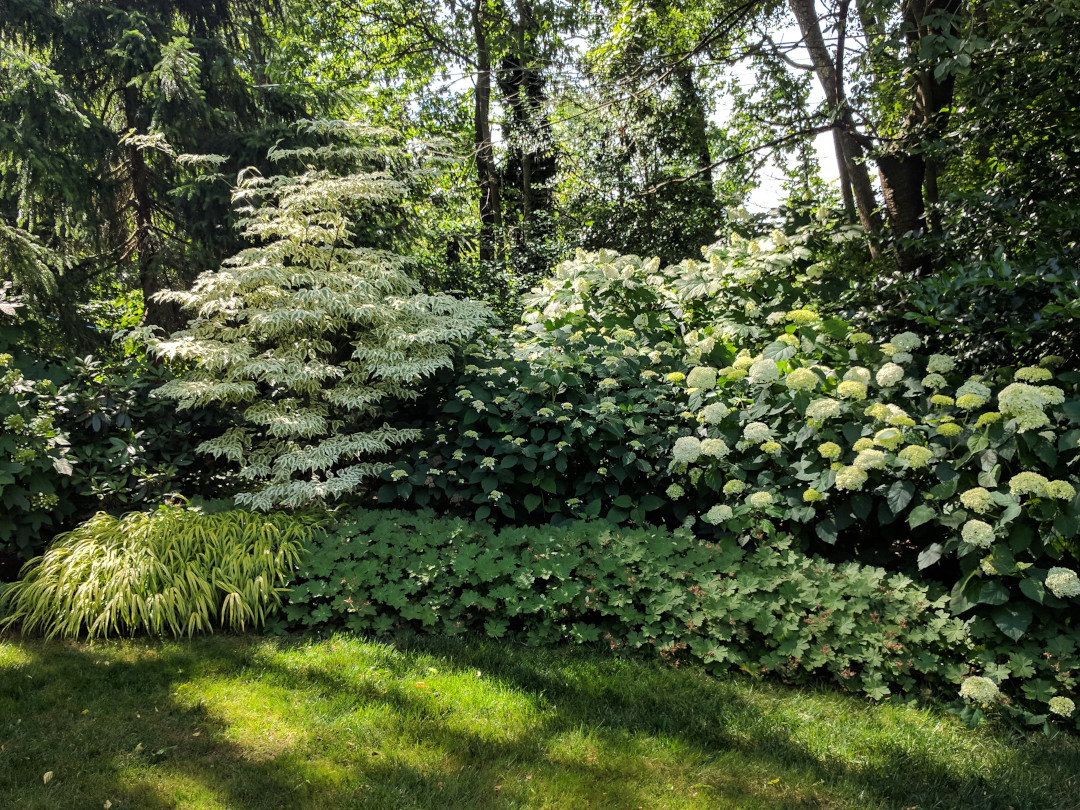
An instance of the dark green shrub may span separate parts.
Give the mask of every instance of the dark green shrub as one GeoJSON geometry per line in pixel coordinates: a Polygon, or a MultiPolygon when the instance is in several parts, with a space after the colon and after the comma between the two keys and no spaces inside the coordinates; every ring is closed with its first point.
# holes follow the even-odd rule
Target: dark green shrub
{"type": "Polygon", "coordinates": [[[9,610],[1,626],[19,625],[22,632],[70,638],[131,634],[141,631],[156,635],[179,635],[210,631],[216,626],[239,630],[258,627],[278,608],[302,548],[311,536],[311,521],[282,514],[266,515],[235,510],[211,514],[168,504],[150,512],[135,512],[116,518],[101,512],[71,532],[58,536],[43,556],[27,562],[21,580],[8,586],[0,598],[0,608],[9,610]]]}
{"type": "Polygon", "coordinates": [[[185,496],[218,497],[231,492],[235,484],[227,473],[227,465],[196,453],[198,444],[223,432],[230,424],[219,410],[208,407],[179,411],[172,402],[155,397],[152,392],[174,376],[165,366],[153,367],[141,352],[109,361],[93,356],[73,359],[57,372],[57,380],[63,380],[56,403],[58,418],[70,440],[74,470],[66,496],[78,514],[84,516],[100,510],[118,511],[160,502],[166,494],[177,493],[185,496]]]}
{"type": "Polygon", "coordinates": [[[844,305],[855,325],[878,334],[892,334],[909,328],[922,336],[929,344],[960,359],[965,369],[975,373],[1001,366],[1037,363],[1042,356],[1061,355],[1067,368],[1080,369],[1080,264],[1075,256],[1007,261],[999,252],[986,260],[955,264],[921,279],[886,272],[846,296],[844,305]]]}
{"type": "Polygon", "coordinates": [[[5,557],[24,560],[40,550],[43,536],[59,524],[73,509],[60,495],[66,480],[72,473],[68,441],[57,424],[55,404],[57,393],[56,385],[49,379],[28,379],[9,354],[0,354],[0,563],[5,557]]]}

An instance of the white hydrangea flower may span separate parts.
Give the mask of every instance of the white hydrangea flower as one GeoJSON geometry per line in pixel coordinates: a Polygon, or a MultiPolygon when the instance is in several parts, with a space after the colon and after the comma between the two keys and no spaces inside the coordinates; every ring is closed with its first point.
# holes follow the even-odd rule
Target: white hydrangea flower
{"type": "Polygon", "coordinates": [[[1048,405],[1059,405],[1063,403],[1065,399],[1065,395],[1063,390],[1057,386],[1041,385],[1036,388],[1043,397],[1048,405]]]}
{"type": "Polygon", "coordinates": [[[711,389],[716,387],[717,377],[716,369],[705,366],[700,366],[692,369],[689,373],[686,379],[687,387],[692,388],[711,389]]]}
{"type": "Polygon", "coordinates": [[[1047,481],[1045,488],[1046,497],[1067,501],[1071,501],[1076,495],[1076,489],[1070,482],[1062,480],[1047,481]]]}
{"type": "Polygon", "coordinates": [[[779,370],[775,361],[765,358],[761,358],[753,363],[749,369],[749,378],[753,383],[760,384],[770,384],[779,380],[779,370]]]}
{"type": "Polygon", "coordinates": [[[922,342],[920,338],[915,334],[911,332],[904,332],[894,337],[890,342],[899,351],[910,352],[920,347],[922,342]]]}
{"type": "Polygon", "coordinates": [[[948,385],[947,381],[944,376],[938,373],[930,373],[923,378],[921,384],[926,388],[933,390],[944,388],[948,385]]]}
{"type": "Polygon", "coordinates": [[[913,360],[913,356],[907,352],[897,352],[892,355],[892,362],[899,364],[904,364],[909,363],[913,360]]]}
{"type": "Polygon", "coordinates": [[[996,700],[1000,693],[996,683],[987,677],[978,676],[967,677],[962,683],[960,690],[961,698],[986,706],[996,700]]]}
{"type": "Polygon", "coordinates": [[[1023,471],[1012,477],[1009,482],[1010,492],[1015,495],[1032,495],[1036,497],[1045,497],[1048,480],[1042,475],[1029,471],[1023,471]]]}
{"type": "Polygon", "coordinates": [[[677,463],[693,463],[701,456],[701,443],[696,437],[690,436],[684,436],[676,440],[673,451],[673,460],[677,463]]]}
{"type": "Polygon", "coordinates": [[[904,377],[904,369],[895,363],[890,362],[882,366],[877,373],[876,380],[879,386],[884,387],[889,387],[894,385],[901,381],[904,377]]]}
{"type": "Polygon", "coordinates": [[[701,443],[701,455],[709,457],[721,458],[727,455],[731,450],[723,439],[715,438],[706,438],[701,443]]]}
{"type": "Polygon", "coordinates": [[[999,410],[1003,415],[1015,418],[1020,432],[1041,427],[1049,424],[1049,420],[1042,409],[1048,404],[1046,398],[1038,388],[1024,383],[1013,383],[1000,391],[998,395],[999,410]]]}
{"type": "Polygon", "coordinates": [[[649,318],[647,314],[640,314],[634,318],[633,323],[636,329],[644,329],[648,327],[649,323],[649,318]]]}
{"type": "Polygon", "coordinates": [[[699,416],[699,420],[706,424],[717,424],[727,417],[730,412],[725,404],[718,402],[713,402],[704,407],[699,416]]]}
{"type": "Polygon", "coordinates": [[[810,391],[815,389],[818,385],[820,381],[816,374],[808,368],[796,368],[787,374],[784,379],[785,384],[789,390],[801,390],[810,391]]]}
{"type": "Polygon", "coordinates": [[[738,356],[733,360],[732,367],[735,369],[747,370],[754,364],[755,360],[746,350],[742,350],[738,356]]]}
{"type": "Polygon", "coordinates": [[[986,401],[990,399],[992,392],[989,387],[976,380],[968,380],[957,389],[957,397],[965,395],[975,395],[986,401]]]}
{"type": "Polygon", "coordinates": [[[671,500],[677,500],[685,494],[685,490],[677,483],[673,483],[667,488],[666,493],[671,500]]]}
{"type": "Polygon", "coordinates": [[[1014,376],[1016,380],[1028,382],[1038,382],[1052,379],[1053,375],[1048,369],[1040,367],[1024,367],[1017,370],[1014,376]]]}
{"type": "Polygon", "coordinates": [[[949,356],[940,354],[933,354],[928,358],[927,367],[927,372],[947,373],[951,371],[955,368],[955,359],[949,356]]]}
{"type": "Polygon", "coordinates": [[[1054,696],[1048,702],[1049,712],[1064,717],[1071,717],[1075,709],[1075,702],[1068,698],[1063,696],[1054,696]]]}
{"type": "Polygon", "coordinates": [[[1058,598],[1067,598],[1080,596],[1080,579],[1074,571],[1061,567],[1053,567],[1048,570],[1045,582],[1047,588],[1058,598]]]}
{"type": "Polygon", "coordinates": [[[763,508],[772,504],[773,502],[773,496],[768,491],[760,491],[751,494],[747,499],[747,503],[754,508],[763,508]]]}
{"type": "Polygon", "coordinates": [[[967,508],[980,514],[984,514],[990,511],[994,505],[990,492],[984,488],[980,487],[976,487],[967,490],[960,495],[960,501],[967,508]]]}
{"type": "Polygon", "coordinates": [[[759,444],[772,438],[772,430],[764,423],[755,421],[746,424],[743,431],[743,440],[750,444],[759,444]]]}
{"type": "Polygon", "coordinates": [[[869,369],[859,366],[854,366],[847,371],[843,377],[843,381],[854,381],[859,382],[865,385],[869,384],[871,380],[871,373],[869,369]]]}
{"type": "Polygon", "coordinates": [[[862,449],[851,465],[861,470],[882,469],[885,465],[886,457],[884,452],[876,449],[862,449]]]}
{"type": "Polygon", "coordinates": [[[929,462],[933,457],[933,451],[927,447],[916,445],[908,445],[899,451],[897,458],[908,467],[912,469],[917,469],[927,467],[929,462]]]}
{"type": "Polygon", "coordinates": [[[862,400],[866,398],[867,394],[866,384],[855,380],[847,380],[840,383],[837,389],[837,393],[841,398],[855,400],[862,400]]]}
{"type": "Polygon", "coordinates": [[[733,517],[733,511],[730,506],[723,504],[716,504],[701,518],[705,522],[714,525],[721,524],[729,520],[733,517]]]}
{"type": "Polygon", "coordinates": [[[841,410],[841,404],[836,400],[829,398],[823,398],[812,401],[808,406],[806,412],[806,418],[813,419],[822,422],[830,418],[838,416],[841,410]]]}
{"type": "Polygon", "coordinates": [[[984,548],[990,547],[993,543],[995,534],[992,526],[980,520],[969,520],[964,525],[961,532],[963,540],[969,544],[984,548]]]}
{"type": "Polygon", "coordinates": [[[735,495],[739,494],[745,490],[746,486],[745,482],[738,479],[731,479],[723,486],[723,493],[726,495],[735,495]]]}
{"type": "Polygon", "coordinates": [[[837,471],[835,484],[838,489],[857,490],[861,489],[868,479],[868,476],[866,472],[854,466],[846,466],[837,471]]]}

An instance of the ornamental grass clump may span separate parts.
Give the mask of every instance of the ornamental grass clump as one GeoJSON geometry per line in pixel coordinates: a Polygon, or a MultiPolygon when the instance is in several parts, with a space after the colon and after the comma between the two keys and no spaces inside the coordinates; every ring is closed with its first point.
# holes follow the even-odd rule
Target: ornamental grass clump
{"type": "Polygon", "coordinates": [[[239,510],[207,514],[180,506],[164,505],[152,512],[133,512],[118,518],[101,512],[70,532],[58,536],[43,555],[26,563],[19,581],[9,586],[0,599],[0,606],[9,609],[3,627],[18,625],[23,633],[42,633],[48,638],[104,637],[145,632],[152,635],[189,636],[218,627],[236,630],[257,628],[279,607],[303,547],[312,535],[313,521],[283,514],[266,515],[239,510]]]}

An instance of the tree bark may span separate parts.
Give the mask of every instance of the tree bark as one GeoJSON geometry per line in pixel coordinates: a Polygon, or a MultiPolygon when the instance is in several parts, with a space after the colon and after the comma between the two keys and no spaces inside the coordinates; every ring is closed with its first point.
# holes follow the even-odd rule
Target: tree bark
{"type": "MultiPolygon", "coordinates": [[[[847,165],[844,156],[844,146],[842,133],[835,127],[832,132],[834,149],[837,158],[839,179],[841,188],[841,193],[847,222],[853,224],[856,220],[856,211],[850,176],[847,170],[847,165]]],[[[835,65],[835,72],[840,83],[844,74],[844,64],[847,29],[847,22],[850,0],[842,0],[838,15],[837,38],[835,65]]]]}
{"type": "Polygon", "coordinates": [[[691,150],[696,156],[698,175],[702,184],[710,188],[713,184],[713,163],[708,136],[708,124],[705,106],[693,77],[693,69],[689,61],[684,61],[675,66],[674,77],[689,115],[690,121],[689,133],[691,150]]]}
{"type": "Polygon", "coordinates": [[[483,10],[483,0],[474,0],[471,11],[472,23],[477,56],[477,69],[474,112],[474,144],[479,194],[479,216],[480,220],[479,257],[481,262],[491,262],[497,258],[496,233],[500,223],[500,195],[495,166],[490,121],[491,81],[491,57],[483,10]]]}
{"type": "MultiPolygon", "coordinates": [[[[168,287],[159,266],[159,240],[155,237],[153,225],[154,200],[151,185],[151,174],[142,151],[136,143],[128,146],[129,178],[131,189],[131,205],[134,223],[133,239],[144,305],[143,324],[159,326],[171,334],[183,327],[186,322],[177,305],[172,303],[163,303],[153,300],[153,296],[168,287]]],[[[136,87],[127,84],[123,91],[125,122],[129,131],[140,132],[140,94],[136,87]]]]}
{"type": "Polygon", "coordinates": [[[876,202],[868,170],[863,160],[864,152],[856,137],[856,129],[843,87],[842,76],[837,72],[835,63],[828,53],[813,0],[789,0],[789,5],[796,18],[817,76],[832,112],[841,144],[837,157],[849,179],[856,209],[861,224],[871,238],[870,245],[871,255],[876,259],[880,254],[873,240],[880,232],[881,226],[876,210],[876,202]]]}

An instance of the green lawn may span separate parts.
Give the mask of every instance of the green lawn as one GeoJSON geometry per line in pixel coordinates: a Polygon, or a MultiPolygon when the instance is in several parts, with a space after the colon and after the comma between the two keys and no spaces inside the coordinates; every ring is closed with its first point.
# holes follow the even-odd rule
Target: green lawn
{"type": "Polygon", "coordinates": [[[678,669],[579,650],[530,650],[508,643],[417,640],[396,647],[343,637],[323,642],[220,636],[179,643],[127,642],[80,644],[0,639],[0,807],[5,808],[271,808],[714,808],[1080,808],[1080,740],[1018,737],[985,727],[974,732],[938,712],[871,704],[829,691],[791,689],[742,677],[717,679],[694,667],[678,669]]]}

